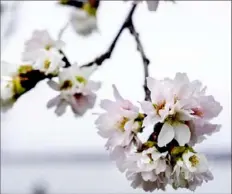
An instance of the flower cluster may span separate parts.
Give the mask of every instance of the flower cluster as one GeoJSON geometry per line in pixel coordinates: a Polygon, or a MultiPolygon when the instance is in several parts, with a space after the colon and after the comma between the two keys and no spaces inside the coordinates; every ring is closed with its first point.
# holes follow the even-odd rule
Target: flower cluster
{"type": "Polygon", "coordinates": [[[99,130],[98,132],[102,137],[107,139],[106,147],[110,152],[110,156],[116,163],[121,172],[126,172],[127,179],[132,181],[132,188],[140,187],[146,191],[152,191],[156,189],[160,189],[164,190],[169,183],[174,189],[181,188],[186,188],[194,190],[204,182],[214,179],[208,168],[207,161],[204,155],[198,153],[192,148],[195,144],[203,141],[206,137],[206,135],[210,135],[220,129],[220,125],[211,124],[210,120],[217,116],[221,112],[222,108],[219,103],[215,101],[213,97],[205,94],[206,88],[203,88],[201,82],[197,80],[191,82],[185,73],[177,73],[173,80],[167,78],[161,81],[148,77],[146,82],[151,93],[151,101],[146,101],[140,102],[143,113],[140,112],[138,107],[134,106],[131,102],[121,97],[114,85],[114,94],[116,101],[102,100],[101,106],[105,111],[96,121],[96,125],[99,130]],[[145,142],[142,142],[139,137],[143,131],[149,131],[150,127],[153,129],[145,142]]]}
{"type": "MultiPolygon", "coordinates": [[[[67,106],[70,105],[73,112],[77,115],[82,115],[90,108],[94,106],[96,98],[95,91],[99,89],[100,83],[89,80],[90,76],[94,70],[94,67],[84,68],[79,67],[75,64],[70,64],[66,57],[61,49],[64,47],[64,42],[60,40],[53,40],[47,31],[43,30],[37,30],[33,32],[31,39],[25,42],[25,48],[22,54],[22,59],[26,65],[21,65],[17,67],[17,71],[13,71],[5,75],[1,75],[1,104],[2,110],[6,110],[24,93],[35,87],[38,82],[47,78],[49,79],[48,84],[53,89],[60,92],[58,96],[49,101],[47,105],[49,108],[55,106],[57,107],[55,113],[59,116],[63,114],[67,106]],[[57,76],[58,78],[58,83],[54,81],[57,76]]],[[[2,62],[1,66],[7,71],[12,68],[12,65],[2,62]]]]}

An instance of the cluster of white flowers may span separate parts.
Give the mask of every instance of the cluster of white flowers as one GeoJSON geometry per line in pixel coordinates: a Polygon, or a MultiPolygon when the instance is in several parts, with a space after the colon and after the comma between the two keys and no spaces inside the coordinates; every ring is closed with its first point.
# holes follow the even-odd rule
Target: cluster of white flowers
{"type": "Polygon", "coordinates": [[[114,85],[114,95],[117,101],[102,100],[101,106],[106,112],[102,113],[96,121],[96,125],[99,130],[99,134],[104,138],[107,138],[106,148],[110,151],[110,155],[122,172],[126,171],[127,178],[132,181],[132,187],[136,188],[140,187],[147,191],[152,191],[156,189],[160,189],[165,190],[167,184],[171,184],[175,189],[180,188],[187,188],[193,191],[205,181],[211,180],[213,178],[211,173],[208,169],[207,161],[204,156],[195,152],[191,146],[204,140],[206,135],[210,135],[220,129],[220,125],[211,124],[210,120],[217,116],[221,112],[222,108],[219,103],[215,101],[213,97],[205,94],[206,88],[202,88],[201,82],[197,80],[191,82],[185,73],[177,73],[173,80],[167,78],[161,81],[148,77],[147,80],[148,87],[151,93],[151,101],[146,101],[140,102],[143,113],[139,113],[139,108],[135,106],[129,101],[122,98],[114,85]],[[154,128],[146,142],[142,142],[139,138],[139,134],[149,129],[150,126],[154,128]]]}
{"type": "MultiPolygon", "coordinates": [[[[99,89],[101,83],[88,80],[94,70],[94,66],[87,68],[81,68],[74,64],[68,64],[62,51],[64,44],[64,42],[60,40],[53,40],[47,31],[43,30],[37,30],[33,32],[31,39],[25,42],[25,49],[22,55],[22,60],[26,62],[23,63],[31,65],[22,65],[15,71],[8,76],[1,76],[1,100],[2,110],[8,110],[2,107],[10,107],[17,98],[25,92],[35,86],[37,82],[49,77],[48,85],[55,90],[61,92],[58,96],[49,101],[47,105],[49,107],[57,106],[55,113],[59,116],[63,114],[66,109],[67,105],[70,105],[73,112],[77,115],[83,115],[87,109],[91,108],[95,105],[96,96],[94,92],[99,89]],[[51,79],[54,77],[58,77],[58,83],[51,79]],[[27,84],[32,83],[34,84],[27,84]]],[[[3,69],[11,68],[12,65],[2,62],[3,69]]]]}

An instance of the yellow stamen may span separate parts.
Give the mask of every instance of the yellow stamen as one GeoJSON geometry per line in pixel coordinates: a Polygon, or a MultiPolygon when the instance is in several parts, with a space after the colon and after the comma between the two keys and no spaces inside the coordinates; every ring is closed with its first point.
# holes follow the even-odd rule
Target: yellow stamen
{"type": "Polygon", "coordinates": [[[118,123],[118,128],[123,132],[126,130],[124,128],[126,123],[129,119],[125,117],[123,117],[122,120],[121,119],[118,123]]]}
{"type": "Polygon", "coordinates": [[[49,45],[49,44],[45,46],[46,51],[47,50],[50,50],[52,46],[53,45],[49,45]]]}
{"type": "Polygon", "coordinates": [[[193,168],[194,167],[199,163],[199,160],[197,156],[195,155],[194,155],[190,157],[189,160],[192,164],[193,168]]]}
{"type": "Polygon", "coordinates": [[[80,76],[76,76],[76,80],[80,83],[86,84],[87,82],[87,81],[84,77],[80,76]]]}
{"type": "Polygon", "coordinates": [[[47,58],[44,62],[44,68],[47,69],[50,67],[51,61],[48,59],[47,58]]]}

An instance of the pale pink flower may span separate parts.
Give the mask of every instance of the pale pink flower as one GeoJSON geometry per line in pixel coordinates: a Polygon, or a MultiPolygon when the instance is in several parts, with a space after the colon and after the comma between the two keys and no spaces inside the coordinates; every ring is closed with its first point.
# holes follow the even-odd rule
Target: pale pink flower
{"type": "Polygon", "coordinates": [[[68,105],[71,106],[73,113],[77,116],[81,116],[89,109],[93,108],[96,100],[96,96],[95,92],[100,88],[100,83],[89,80],[89,76],[91,75],[92,71],[87,68],[80,68],[75,64],[70,67],[63,69],[59,74],[59,83],[52,80],[48,81],[49,86],[60,93],[59,95],[52,99],[48,102],[47,107],[50,108],[56,106],[55,112],[59,117],[64,113],[68,105]]]}

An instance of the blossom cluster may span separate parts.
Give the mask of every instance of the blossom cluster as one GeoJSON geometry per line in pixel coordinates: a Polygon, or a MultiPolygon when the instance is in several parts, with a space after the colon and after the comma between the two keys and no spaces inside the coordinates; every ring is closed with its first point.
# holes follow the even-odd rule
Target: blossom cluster
{"type": "Polygon", "coordinates": [[[144,101],[140,102],[142,111],[130,101],[123,98],[119,93],[115,86],[113,86],[115,101],[106,99],[101,101],[101,108],[106,111],[98,116],[96,124],[100,136],[107,139],[106,147],[110,154],[110,156],[121,172],[126,172],[127,179],[130,180],[133,188],[141,188],[146,191],[152,191],[156,189],[160,189],[164,190],[169,183],[174,189],[183,188],[194,190],[203,183],[213,179],[212,173],[209,170],[206,157],[202,154],[197,153],[193,148],[194,145],[203,141],[207,136],[212,134],[220,129],[220,125],[212,124],[211,120],[221,112],[222,108],[218,102],[211,96],[205,93],[206,89],[199,80],[190,81],[185,73],[177,73],[174,79],[157,80],[147,76],[147,84],[150,91],[151,101],[144,101]],[[141,134],[148,131],[149,135],[144,142],[141,139],[141,134]]]}
{"type": "Polygon", "coordinates": [[[100,83],[89,80],[90,76],[94,72],[94,67],[84,68],[79,67],[76,63],[72,64],[68,61],[62,50],[64,46],[64,42],[61,40],[56,40],[52,39],[48,32],[44,30],[35,30],[32,34],[31,39],[25,42],[25,48],[22,54],[23,65],[17,66],[5,62],[1,62],[2,69],[1,82],[1,110],[8,110],[19,97],[26,92],[35,87],[38,82],[45,79],[49,79],[47,83],[53,89],[59,93],[59,95],[52,99],[47,104],[48,108],[56,107],[55,113],[59,116],[65,112],[67,106],[70,105],[72,110],[75,115],[83,115],[86,111],[94,106],[96,98],[95,92],[100,88],[100,83]],[[16,67],[13,71],[9,71],[12,67],[16,67]],[[57,82],[55,79],[58,77],[57,82]]]}

